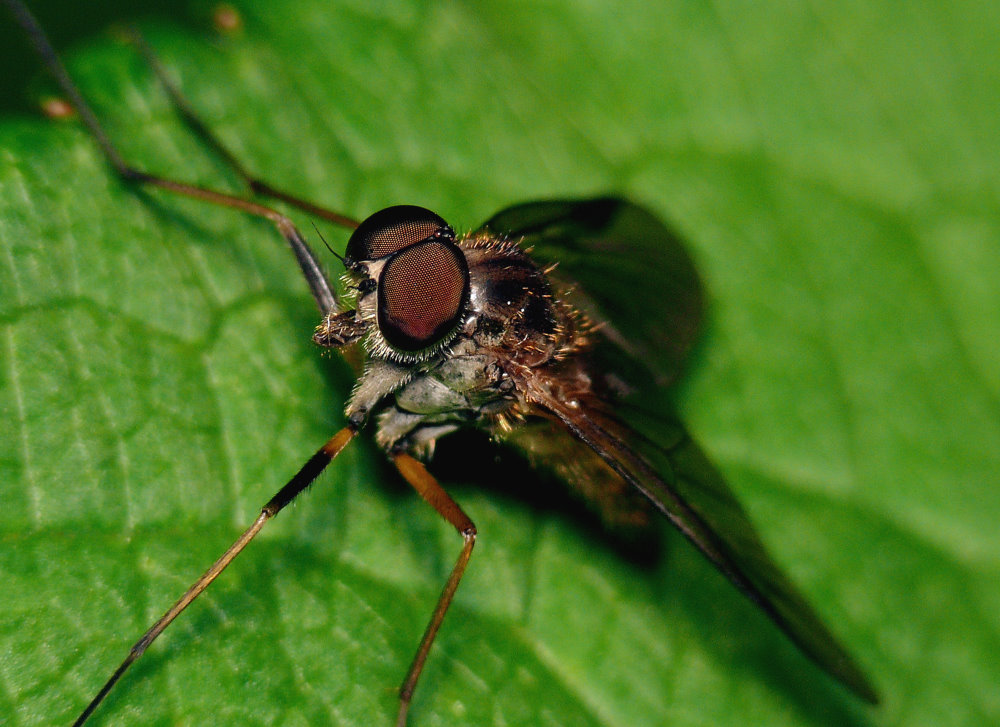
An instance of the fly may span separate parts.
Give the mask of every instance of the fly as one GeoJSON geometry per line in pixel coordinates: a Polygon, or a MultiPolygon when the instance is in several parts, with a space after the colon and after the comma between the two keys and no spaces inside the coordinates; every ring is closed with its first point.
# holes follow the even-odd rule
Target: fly
{"type": "Polygon", "coordinates": [[[470,233],[461,234],[431,210],[408,205],[388,207],[360,221],[289,195],[251,176],[196,116],[139,37],[134,39],[192,129],[228,163],[257,196],[279,200],[352,231],[342,259],[349,298],[341,299],[300,231],[286,215],[256,201],[150,174],[125,161],[66,72],[41,28],[20,0],[4,0],[118,175],[128,182],[206,201],[269,220],[290,246],[321,314],[312,340],[321,347],[339,349],[360,343],[366,363],[344,411],[347,421],[263,507],[255,521],[141,638],[73,724],[83,725],[123,675],[169,624],[210,585],[270,520],[305,490],[362,429],[369,428],[400,474],[458,533],[463,543],[402,684],[396,726],[405,726],[414,689],[476,544],[477,527],[423,465],[440,438],[464,427],[478,428],[559,475],[591,502],[610,529],[642,531],[658,511],[747,597],[764,611],[806,655],[866,702],[877,703],[877,694],[866,676],[767,553],[748,518],[720,475],[673,416],[648,414],[631,402],[635,391],[667,384],[678,374],[700,326],[703,305],[700,278],[679,239],[651,213],[626,200],[613,197],[533,202],[506,208],[470,233]],[[660,283],[655,297],[638,300],[629,293],[651,269],[660,283]],[[630,323],[628,337],[615,324],[630,323]]]}

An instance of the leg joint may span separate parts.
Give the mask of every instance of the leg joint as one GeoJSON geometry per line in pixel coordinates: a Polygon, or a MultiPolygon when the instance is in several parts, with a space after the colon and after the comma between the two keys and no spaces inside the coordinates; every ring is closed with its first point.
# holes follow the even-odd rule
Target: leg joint
{"type": "Polygon", "coordinates": [[[151,175],[126,164],[121,166],[115,164],[116,171],[122,179],[128,182],[141,184],[151,181],[151,175]]]}

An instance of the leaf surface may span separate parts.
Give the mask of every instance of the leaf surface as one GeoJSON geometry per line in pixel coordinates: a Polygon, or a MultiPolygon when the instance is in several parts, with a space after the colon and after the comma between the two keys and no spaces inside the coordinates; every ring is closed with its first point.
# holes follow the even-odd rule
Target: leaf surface
{"type": "MultiPolygon", "coordinates": [[[[481,541],[422,679],[411,714],[413,725],[982,725],[1000,720],[1000,558],[1000,276],[998,80],[985,59],[997,57],[998,7],[982,3],[837,4],[571,3],[247,3],[242,35],[218,40],[192,14],[146,19],[144,31],[195,106],[249,166],[281,186],[358,217],[395,202],[429,206],[460,229],[471,229],[505,206],[532,199],[616,193],[636,199],[681,230],[706,281],[709,325],[675,398],[690,427],[744,502],[771,551],[876,681],[885,704],[866,709],[816,669],[679,538],[668,537],[661,561],[646,568],[622,558],[555,494],[531,502],[477,483],[490,475],[492,459],[431,465],[480,527],[481,541]]],[[[79,125],[6,112],[0,119],[0,567],[4,582],[0,635],[0,711],[11,725],[68,724],[143,631],[254,517],[256,510],[334,430],[354,379],[344,361],[321,356],[308,341],[318,316],[290,255],[268,224],[153,192],[137,194],[114,180],[79,125]]],[[[156,644],[100,709],[94,724],[391,724],[397,687],[461,543],[363,441],[355,444],[156,644]]],[[[128,157],[151,171],[230,189],[237,182],[181,127],[142,60],[111,36],[89,35],[67,53],[71,70],[128,157]]],[[[335,250],[347,236],[321,224],[335,250]]]]}

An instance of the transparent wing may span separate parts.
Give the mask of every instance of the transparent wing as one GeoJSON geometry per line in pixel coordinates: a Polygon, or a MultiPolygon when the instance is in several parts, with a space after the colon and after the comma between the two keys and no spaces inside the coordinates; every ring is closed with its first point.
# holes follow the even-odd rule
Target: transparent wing
{"type": "Polygon", "coordinates": [[[601,521],[606,532],[616,539],[619,544],[628,544],[635,556],[647,546],[656,544],[655,509],[643,495],[622,478],[595,452],[581,445],[561,422],[548,419],[539,418],[524,423],[502,436],[503,444],[518,451],[534,469],[547,471],[566,484],[570,492],[577,496],[601,521]]]}
{"type": "MultiPolygon", "coordinates": [[[[604,337],[578,371],[533,369],[518,384],[544,414],[554,415],[577,441],[585,444],[622,480],[635,488],[671,521],[732,583],[765,612],[810,658],[866,701],[877,703],[877,694],[868,679],[767,552],[749,518],[723,479],[677,420],[646,414],[622,400],[612,379],[619,374],[632,385],[632,395],[672,379],[678,374],[703,318],[702,288],[693,264],[679,238],[649,212],[623,199],[602,198],[578,201],[544,201],[513,206],[497,214],[478,231],[520,240],[538,262],[557,265],[549,276],[572,286],[570,300],[602,324],[604,337]],[[634,366],[622,370],[626,357],[634,366]]],[[[587,455],[574,458],[572,452],[557,453],[552,468],[560,476],[593,479],[593,483],[573,483],[587,497],[614,499],[615,489],[598,467],[564,464],[593,459],[587,455]]],[[[541,438],[531,430],[510,443],[530,455],[551,451],[558,437],[541,438]]],[[[618,506],[598,501],[607,521],[618,506]]]]}
{"type": "Polygon", "coordinates": [[[608,197],[577,201],[559,200],[525,203],[505,209],[486,221],[477,232],[522,240],[522,248],[532,248],[532,257],[544,265],[557,265],[550,277],[570,290],[569,300],[605,326],[600,330],[607,339],[649,369],[659,383],[667,383],[677,376],[701,324],[703,308],[701,284],[693,263],[677,235],[651,213],[627,200],[608,197]],[[635,295],[635,289],[639,286],[650,295],[635,295]]]}
{"type": "Polygon", "coordinates": [[[748,598],[761,608],[810,658],[866,701],[877,704],[878,697],[870,681],[787,577],[771,559],[747,515],[719,473],[686,432],[681,422],[652,417],[632,409],[624,410],[629,422],[623,420],[620,406],[613,414],[605,403],[593,397],[569,398],[546,393],[557,389],[542,382],[529,382],[528,387],[535,402],[556,416],[576,438],[600,456],[624,480],[639,490],[748,598]]]}

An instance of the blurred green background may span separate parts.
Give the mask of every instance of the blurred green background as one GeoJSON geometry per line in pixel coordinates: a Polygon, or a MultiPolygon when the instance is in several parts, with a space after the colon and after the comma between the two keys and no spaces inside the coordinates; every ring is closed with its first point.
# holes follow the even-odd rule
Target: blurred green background
{"type": "MultiPolygon", "coordinates": [[[[877,709],[862,706],[811,665],[678,537],[667,536],[661,559],[645,565],[622,556],[544,482],[526,500],[496,481],[494,458],[446,448],[432,467],[480,526],[481,542],[427,667],[411,713],[412,725],[983,725],[1000,722],[1000,492],[995,485],[1000,455],[1000,136],[1000,6],[979,2],[470,3],[256,2],[238,2],[245,29],[225,38],[210,29],[211,4],[119,3],[101,10],[55,1],[37,4],[79,81],[128,157],[152,171],[231,189],[236,181],[181,128],[144,64],[105,27],[137,19],[194,105],[250,166],[278,184],[358,217],[391,203],[425,204],[466,230],[508,204],[536,198],[618,192],[646,204],[681,229],[706,278],[711,307],[706,333],[674,398],[689,424],[743,499],[777,558],[870,672],[885,700],[877,709]]],[[[48,122],[32,109],[50,87],[5,16],[0,26],[0,230],[0,577],[0,721],[13,725],[69,724],[136,638],[253,517],[257,508],[337,427],[354,378],[342,360],[320,356],[308,340],[317,317],[294,263],[271,228],[231,212],[125,188],[113,178],[76,122],[48,122]]],[[[399,480],[369,440],[354,445],[151,650],[96,715],[94,725],[391,724],[397,688],[460,542],[399,480]]],[[[346,235],[321,224],[335,250],[346,235]]]]}

